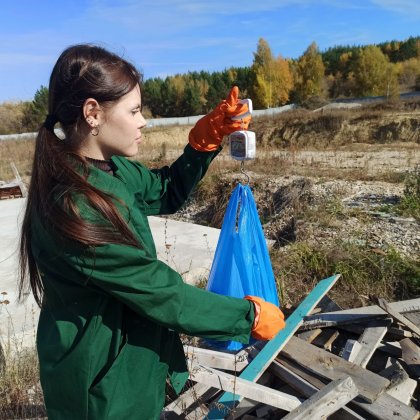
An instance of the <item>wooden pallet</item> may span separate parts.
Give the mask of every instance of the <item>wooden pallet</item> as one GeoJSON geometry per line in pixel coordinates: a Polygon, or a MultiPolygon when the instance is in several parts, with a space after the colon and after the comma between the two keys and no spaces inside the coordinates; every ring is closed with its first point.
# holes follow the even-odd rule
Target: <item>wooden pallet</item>
{"type": "Polygon", "coordinates": [[[0,182],[0,199],[7,199],[25,197],[27,196],[27,190],[14,163],[11,161],[10,165],[15,176],[14,180],[8,183],[0,182]]]}
{"type": "Polygon", "coordinates": [[[420,311],[420,299],[390,303],[379,300],[380,306],[373,305],[368,307],[343,310],[328,299],[322,299],[337,279],[329,278],[310,294],[287,320],[286,328],[268,343],[261,342],[235,354],[206,349],[186,348],[190,364],[190,376],[192,386],[165,408],[161,418],[174,419],[288,419],[378,419],[385,420],[420,419],[418,408],[420,365],[420,350],[418,338],[420,311]]]}

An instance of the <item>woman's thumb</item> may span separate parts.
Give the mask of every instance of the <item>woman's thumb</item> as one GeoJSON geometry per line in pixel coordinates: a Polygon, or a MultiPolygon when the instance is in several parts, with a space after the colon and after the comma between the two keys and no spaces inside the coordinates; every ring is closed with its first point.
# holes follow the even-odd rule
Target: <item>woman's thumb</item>
{"type": "Polygon", "coordinates": [[[226,99],[226,102],[229,107],[235,106],[237,102],[239,97],[239,88],[236,86],[234,86],[230,91],[226,99]]]}

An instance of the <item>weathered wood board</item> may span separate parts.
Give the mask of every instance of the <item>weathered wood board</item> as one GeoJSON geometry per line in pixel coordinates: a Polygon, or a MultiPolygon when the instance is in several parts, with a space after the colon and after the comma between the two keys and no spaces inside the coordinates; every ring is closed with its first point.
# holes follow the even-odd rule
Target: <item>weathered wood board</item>
{"type": "MultiPolygon", "coordinates": [[[[284,329],[278,333],[276,337],[269,341],[240,375],[241,379],[256,382],[288,341],[297,330],[302,323],[304,317],[314,309],[317,304],[328,292],[337,281],[340,275],[336,275],[320,281],[317,285],[290,316],[286,321],[286,325],[284,329]]],[[[224,393],[218,402],[220,409],[216,409],[211,411],[208,416],[209,419],[223,419],[227,411],[234,407],[241,398],[240,394],[224,393]]]]}
{"type": "Polygon", "coordinates": [[[280,356],[284,355],[295,362],[305,367],[306,369],[331,380],[340,379],[350,375],[359,391],[359,395],[368,401],[373,402],[387,387],[390,383],[389,380],[360,367],[324,350],[318,348],[296,337],[292,337],[285,346],[280,356]]]}

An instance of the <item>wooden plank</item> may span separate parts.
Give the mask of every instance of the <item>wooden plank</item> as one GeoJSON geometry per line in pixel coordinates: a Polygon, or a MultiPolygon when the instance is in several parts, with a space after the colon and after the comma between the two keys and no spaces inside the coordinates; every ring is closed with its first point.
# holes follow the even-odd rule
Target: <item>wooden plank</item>
{"type": "Polygon", "coordinates": [[[22,191],[19,185],[15,183],[12,183],[17,185],[1,185],[0,188],[0,199],[7,199],[11,198],[22,197],[22,191]]]}
{"type": "MultiPolygon", "coordinates": [[[[251,399],[247,398],[243,398],[240,404],[228,415],[227,419],[235,419],[248,413],[254,410],[260,403],[251,399]]],[[[210,410],[209,407],[202,404],[191,411],[185,416],[185,420],[189,420],[206,419],[210,410]]],[[[216,390],[219,392],[221,390],[216,390]]]]}
{"type": "Polygon", "coordinates": [[[16,182],[18,185],[21,191],[22,197],[26,197],[28,193],[25,184],[24,184],[20,175],[14,163],[15,162],[10,162],[10,165],[15,176],[16,182]]]}
{"type": "Polygon", "coordinates": [[[362,322],[363,323],[357,324],[343,324],[337,325],[337,329],[341,330],[359,335],[362,335],[364,331],[367,326],[373,327],[374,326],[388,326],[388,330],[385,338],[389,336],[395,337],[400,339],[413,336],[410,332],[394,327],[393,328],[391,324],[392,322],[391,318],[384,318],[380,319],[377,319],[370,321],[367,319],[362,322]]]}
{"type": "MultiPolygon", "coordinates": [[[[289,317],[286,321],[286,327],[276,335],[272,340],[267,342],[265,346],[245,369],[241,374],[240,378],[255,382],[267,368],[284,346],[297,330],[302,323],[304,318],[317,304],[322,298],[332,287],[341,275],[335,275],[331,277],[320,281],[317,285],[298,307],[289,317]]],[[[241,398],[230,393],[224,393],[218,402],[226,407],[234,407],[241,398]]],[[[209,419],[216,419],[223,418],[223,411],[213,410],[209,414],[209,419]]]]}
{"type": "Polygon", "coordinates": [[[402,350],[402,359],[406,362],[408,371],[411,375],[417,379],[420,377],[420,348],[414,344],[410,338],[405,338],[399,342],[402,350]]]}
{"type": "Polygon", "coordinates": [[[350,377],[346,377],[331,382],[283,418],[285,420],[306,420],[309,418],[313,418],[322,419],[337,411],[358,395],[358,390],[350,377]]]}
{"type": "Polygon", "coordinates": [[[373,403],[369,403],[365,401],[356,399],[349,403],[351,408],[355,407],[355,409],[361,409],[368,414],[382,420],[416,420],[420,418],[420,413],[415,409],[407,405],[390,395],[384,393],[378,397],[378,399],[373,403]]]}
{"type": "Polygon", "coordinates": [[[359,352],[362,346],[361,345],[358,341],[352,339],[348,339],[343,350],[342,357],[345,361],[353,362],[355,358],[359,352]]]}
{"type": "Polygon", "coordinates": [[[279,356],[274,360],[291,371],[312,385],[318,390],[323,388],[330,381],[327,379],[319,376],[302,366],[295,362],[284,357],[279,356]]]}
{"type": "Polygon", "coordinates": [[[387,390],[387,394],[390,395],[405,404],[409,405],[411,401],[412,397],[417,386],[417,381],[408,377],[406,380],[399,383],[391,387],[387,390]]]}
{"type": "MultiPolygon", "coordinates": [[[[317,393],[319,389],[288,368],[282,364],[284,360],[281,363],[275,359],[269,368],[277,377],[290,385],[294,389],[302,395],[306,397],[309,397],[317,393]]],[[[337,417],[341,420],[363,420],[363,418],[353,411],[347,407],[343,407],[336,412],[337,417]]],[[[323,383],[320,389],[324,387],[323,383]]]]}
{"type": "Polygon", "coordinates": [[[354,363],[362,367],[366,367],[367,364],[373,355],[377,347],[385,335],[387,331],[387,326],[368,326],[358,341],[361,345],[360,349],[354,357],[353,362],[354,363]]]}
{"type": "Polygon", "coordinates": [[[334,301],[326,295],[321,299],[321,300],[317,306],[321,308],[322,312],[330,312],[339,311],[343,309],[334,301]]]}
{"type": "MultiPolygon", "coordinates": [[[[272,418],[274,413],[274,411],[278,411],[280,409],[276,409],[270,406],[265,405],[261,405],[255,409],[255,413],[257,418],[259,419],[264,418],[272,418]]],[[[284,389],[279,389],[283,392],[285,392],[284,389]]],[[[278,417],[278,413],[277,416],[275,417],[278,417]]]]}
{"type": "Polygon", "coordinates": [[[193,411],[184,416],[178,417],[178,419],[177,420],[183,419],[184,420],[190,420],[205,419],[209,413],[209,409],[207,405],[206,404],[202,404],[193,411]]]}
{"type": "Polygon", "coordinates": [[[188,367],[198,364],[218,369],[229,370],[238,372],[241,371],[249,364],[248,359],[248,353],[243,350],[235,354],[190,346],[184,346],[184,352],[189,360],[188,367]]]}
{"type": "Polygon", "coordinates": [[[320,334],[322,333],[322,329],[318,328],[316,329],[304,331],[298,334],[298,337],[303,340],[310,343],[320,334]]]}
{"type": "MultiPolygon", "coordinates": [[[[235,407],[232,413],[226,419],[232,420],[237,418],[254,410],[257,406],[261,405],[260,403],[251,399],[247,398],[243,398],[237,407],[235,407]]],[[[266,371],[261,377],[258,381],[259,384],[266,386],[270,386],[273,381],[273,377],[272,372],[266,371]]]]}
{"type": "Polygon", "coordinates": [[[409,378],[409,376],[398,360],[390,358],[391,364],[377,374],[389,380],[390,382],[390,387],[397,385],[402,382],[409,378]]]}
{"type": "Polygon", "coordinates": [[[289,385],[294,389],[304,396],[309,397],[318,392],[319,388],[313,385],[291,370],[283,364],[284,360],[283,359],[281,364],[278,360],[274,360],[270,366],[269,371],[276,375],[281,380],[289,385]]]}
{"type": "MultiPolygon", "coordinates": [[[[229,420],[231,420],[239,418],[244,415],[256,409],[256,407],[260,405],[260,403],[247,398],[243,398],[241,402],[227,418],[229,420]]],[[[198,418],[197,416],[196,419],[198,418]]]]}
{"type": "MultiPolygon", "coordinates": [[[[388,313],[378,306],[376,304],[371,306],[363,307],[344,310],[307,316],[305,318],[301,329],[310,329],[328,326],[335,326],[348,323],[349,324],[362,322],[370,318],[382,318],[388,316],[388,313]]],[[[399,313],[406,313],[420,311],[420,298],[418,298],[409,300],[389,303],[390,308],[399,313]]]]}
{"type": "Polygon", "coordinates": [[[318,347],[322,347],[326,350],[331,351],[333,342],[336,340],[340,333],[336,330],[330,329],[324,329],[320,335],[314,340],[313,340],[312,344],[318,347]]]}
{"type": "Polygon", "coordinates": [[[413,323],[404,316],[392,308],[388,302],[384,299],[379,298],[378,302],[381,308],[394,318],[396,320],[406,326],[410,331],[414,333],[419,337],[420,337],[420,328],[419,328],[413,323]]]}
{"type": "MultiPolygon", "coordinates": [[[[234,354],[217,351],[209,349],[205,349],[192,346],[184,346],[184,351],[189,360],[188,365],[190,369],[194,369],[195,365],[199,364],[215,368],[227,370],[241,371],[248,363],[248,353],[244,350],[234,354]]],[[[215,395],[219,390],[208,385],[198,383],[178,397],[178,399],[167,405],[164,409],[165,412],[172,412],[180,415],[189,409],[193,404],[197,404],[199,400],[205,401],[215,395]]],[[[185,417],[187,419],[191,418],[193,419],[202,417],[210,411],[205,407],[200,405],[185,417]]]]}
{"type": "MultiPolygon", "coordinates": [[[[244,349],[235,354],[222,352],[190,346],[184,346],[184,351],[189,360],[189,369],[194,369],[195,364],[208,364],[209,367],[215,367],[220,369],[233,370],[242,370],[248,363],[248,354],[244,349]]],[[[201,383],[197,383],[179,396],[176,400],[166,406],[163,411],[166,412],[171,412],[179,415],[188,410],[191,406],[199,401],[205,401],[221,391],[217,389],[201,383]]],[[[194,415],[198,415],[203,412],[204,407],[198,406],[194,411],[194,415]]]]}
{"type": "Polygon", "coordinates": [[[392,327],[388,327],[387,337],[390,336],[394,338],[400,339],[405,338],[409,338],[413,337],[413,334],[409,331],[400,328],[392,327]]]}
{"type": "Polygon", "coordinates": [[[420,311],[418,311],[414,312],[404,313],[404,316],[408,319],[414,324],[418,327],[420,327],[420,311]]]}
{"type": "Polygon", "coordinates": [[[388,380],[377,375],[324,350],[318,348],[296,337],[292,337],[284,348],[281,354],[293,360],[307,369],[315,373],[331,380],[341,379],[345,376],[350,376],[359,390],[360,395],[368,401],[373,402],[385,389],[390,383],[388,380]]]}
{"type": "MultiPolygon", "coordinates": [[[[190,379],[228,392],[245,397],[288,411],[290,411],[297,407],[301,402],[299,398],[292,396],[270,388],[247,380],[242,378],[231,375],[221,371],[197,365],[193,371],[190,371],[190,379]]],[[[227,407],[224,411],[224,416],[228,414],[231,409],[227,407]]]]}
{"type": "MultiPolygon", "coordinates": [[[[365,308],[360,308],[360,312],[344,313],[347,311],[341,311],[326,313],[321,313],[305,317],[304,321],[300,329],[300,331],[310,330],[315,328],[338,327],[348,324],[355,325],[358,323],[363,323],[367,321],[384,318],[388,315],[378,307],[383,313],[379,313],[373,309],[366,310],[365,308]]],[[[366,308],[372,308],[371,306],[366,308]]]]}
{"type": "Polygon", "coordinates": [[[322,312],[330,312],[342,310],[342,308],[338,305],[326,295],[327,296],[324,296],[311,313],[311,315],[322,312]]]}
{"type": "Polygon", "coordinates": [[[181,394],[178,398],[163,408],[163,412],[172,412],[176,414],[180,415],[186,411],[189,407],[201,400],[205,400],[206,399],[205,395],[207,394],[207,398],[209,398],[216,393],[220,391],[205,384],[197,383],[186,391],[181,394]],[[208,391],[213,390],[213,393],[208,391]]]}
{"type": "Polygon", "coordinates": [[[394,341],[396,342],[387,342],[381,343],[377,346],[379,351],[387,353],[398,358],[402,356],[402,351],[399,341],[394,341]]]}
{"type": "MultiPolygon", "coordinates": [[[[354,411],[355,411],[364,417],[369,416],[383,420],[413,420],[418,419],[418,412],[414,408],[402,403],[395,398],[383,392],[373,403],[369,403],[357,397],[351,402],[349,404],[349,408],[354,411]]],[[[292,363],[286,359],[281,360],[277,359],[280,364],[285,365],[296,374],[303,377],[308,382],[319,389],[321,389],[324,385],[320,379],[309,373],[305,367],[301,366],[296,363],[292,363]]]]}

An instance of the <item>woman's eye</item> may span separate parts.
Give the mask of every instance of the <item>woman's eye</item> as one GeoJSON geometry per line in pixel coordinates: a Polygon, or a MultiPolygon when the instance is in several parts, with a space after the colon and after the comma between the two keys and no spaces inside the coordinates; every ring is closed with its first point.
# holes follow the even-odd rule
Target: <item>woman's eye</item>
{"type": "Polygon", "coordinates": [[[131,111],[131,112],[133,116],[137,113],[140,112],[140,108],[139,110],[138,108],[131,111]]]}

